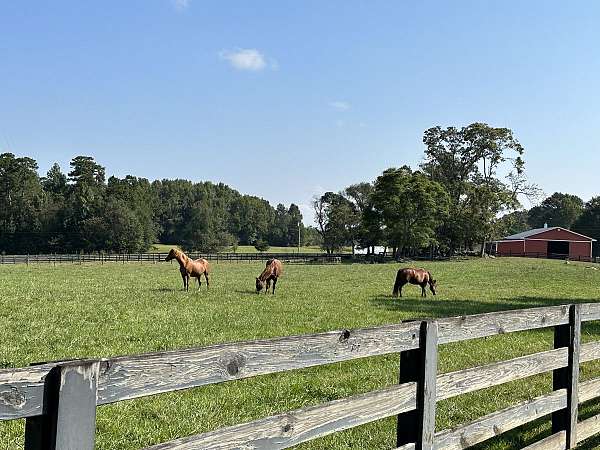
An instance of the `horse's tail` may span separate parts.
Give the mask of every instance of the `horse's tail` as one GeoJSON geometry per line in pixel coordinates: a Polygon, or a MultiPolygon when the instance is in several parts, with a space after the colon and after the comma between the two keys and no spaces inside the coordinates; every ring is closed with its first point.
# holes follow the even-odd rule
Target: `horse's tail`
{"type": "Polygon", "coordinates": [[[401,284],[401,271],[399,270],[396,277],[392,295],[397,298],[401,284]]]}

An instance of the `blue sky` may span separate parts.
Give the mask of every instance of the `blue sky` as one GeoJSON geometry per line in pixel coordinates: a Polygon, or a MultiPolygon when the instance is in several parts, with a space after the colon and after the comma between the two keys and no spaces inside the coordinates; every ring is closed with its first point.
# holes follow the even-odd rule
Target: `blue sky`
{"type": "Polygon", "coordinates": [[[578,194],[586,200],[598,193],[595,174],[600,161],[597,135],[600,123],[600,26],[600,2],[523,1],[270,1],[130,0],[92,2],[50,0],[31,2],[0,2],[0,150],[37,158],[43,174],[55,160],[67,171],[69,159],[78,154],[92,154],[112,175],[221,181],[245,193],[256,194],[272,202],[309,204],[312,196],[326,190],[339,190],[354,182],[374,179],[384,168],[406,164],[416,166],[423,156],[422,133],[430,125],[461,126],[476,121],[512,128],[526,150],[527,175],[549,194],[556,191],[578,194]]]}

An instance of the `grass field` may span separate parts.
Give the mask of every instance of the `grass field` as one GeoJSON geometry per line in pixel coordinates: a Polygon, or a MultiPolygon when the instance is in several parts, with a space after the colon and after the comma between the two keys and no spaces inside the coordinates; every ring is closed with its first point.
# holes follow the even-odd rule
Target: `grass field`
{"type": "MultiPolygon", "coordinates": [[[[182,292],[177,264],[34,265],[0,266],[0,367],[25,366],[32,362],[79,357],[97,357],[181,348],[217,343],[392,323],[408,318],[440,317],[555,304],[597,301],[600,272],[581,264],[566,265],[556,260],[505,259],[426,263],[439,282],[438,297],[419,298],[419,287],[405,287],[405,298],[393,299],[390,294],[397,265],[288,265],[275,296],[254,295],[254,278],[264,266],[260,263],[214,264],[211,290],[182,292]]],[[[398,355],[391,355],[272,375],[124,402],[99,408],[97,449],[136,449],[159,442],[395,384],[398,376],[398,355]]],[[[510,334],[441,346],[439,371],[444,372],[550,349],[552,337],[548,330],[510,334]]],[[[439,403],[437,429],[444,429],[551,390],[550,376],[545,374],[439,403]]],[[[383,449],[395,446],[395,420],[391,418],[303,444],[299,448],[383,449]]],[[[485,449],[519,448],[550,432],[546,420],[505,435],[476,448],[485,449]]],[[[14,449],[23,447],[23,421],[0,422],[0,449],[14,449]]],[[[600,326],[585,324],[583,341],[600,340],[600,326]]],[[[585,363],[582,370],[584,379],[600,375],[600,364],[585,363]]],[[[593,404],[582,409],[582,416],[598,412],[593,404]]],[[[581,447],[591,449],[600,446],[600,439],[581,447]]]]}

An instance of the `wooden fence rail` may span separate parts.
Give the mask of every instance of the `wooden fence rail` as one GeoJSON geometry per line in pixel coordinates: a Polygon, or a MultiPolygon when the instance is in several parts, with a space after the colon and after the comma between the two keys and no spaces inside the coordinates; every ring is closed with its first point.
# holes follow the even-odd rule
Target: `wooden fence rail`
{"type": "Polygon", "coordinates": [[[579,364],[600,358],[600,342],[581,344],[581,322],[600,320],[600,303],[545,307],[404,323],[377,327],[216,345],[200,348],[99,359],[51,362],[20,368],[0,370],[0,420],[26,419],[25,446],[26,450],[89,449],[94,448],[96,410],[98,406],[134,398],[279,372],[392,353],[400,353],[399,384],[370,392],[156,445],[153,449],[285,448],[336,432],[391,416],[397,416],[397,441],[395,447],[399,449],[463,449],[545,416],[552,416],[552,435],[528,447],[534,449],[574,448],[578,443],[600,432],[600,415],[578,422],[578,404],[600,397],[600,378],[579,383],[579,364]],[[550,393],[490,414],[451,430],[435,431],[436,403],[440,400],[552,371],[553,386],[550,393]],[[442,374],[437,372],[437,353],[440,345],[488,336],[541,328],[554,328],[554,349],[485,365],[442,374]]]}
{"type": "MultiPolygon", "coordinates": [[[[0,254],[0,264],[50,264],[65,263],[80,264],[89,262],[102,263],[156,263],[164,261],[168,253],[113,253],[109,254],[99,253],[76,253],[74,254],[42,254],[20,255],[8,255],[0,254]]],[[[194,259],[202,257],[216,263],[225,262],[241,262],[264,261],[270,258],[276,258],[289,263],[335,264],[355,260],[368,260],[372,256],[362,255],[354,255],[347,253],[329,254],[321,253],[210,253],[191,252],[187,255],[194,259]]],[[[373,256],[372,258],[391,260],[391,257],[373,256]]]]}

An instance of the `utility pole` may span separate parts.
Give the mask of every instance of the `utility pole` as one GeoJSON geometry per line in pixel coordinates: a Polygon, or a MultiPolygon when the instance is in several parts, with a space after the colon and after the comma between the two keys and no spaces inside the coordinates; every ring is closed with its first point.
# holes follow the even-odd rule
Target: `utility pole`
{"type": "Polygon", "coordinates": [[[301,231],[300,227],[301,223],[302,222],[298,221],[298,253],[300,253],[300,243],[301,231]]]}

